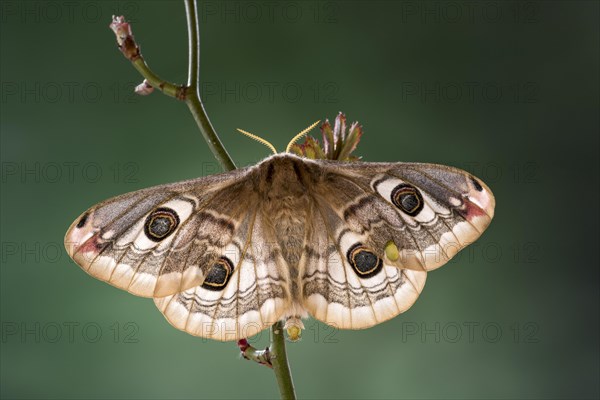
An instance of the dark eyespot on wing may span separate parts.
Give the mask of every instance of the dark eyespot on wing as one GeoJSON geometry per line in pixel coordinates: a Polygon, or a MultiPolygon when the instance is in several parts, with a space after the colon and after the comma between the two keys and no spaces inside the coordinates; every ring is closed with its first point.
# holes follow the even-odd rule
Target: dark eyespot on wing
{"type": "Polygon", "coordinates": [[[156,242],[162,241],[174,232],[180,222],[178,214],[173,209],[165,207],[160,207],[152,212],[147,218],[144,227],[144,232],[149,239],[156,242]]]}
{"type": "Polygon", "coordinates": [[[383,261],[376,254],[360,243],[357,243],[348,250],[347,255],[348,261],[360,278],[368,278],[373,276],[380,272],[383,266],[383,261]]]}
{"type": "Polygon", "coordinates": [[[219,291],[224,289],[229,281],[233,272],[233,265],[231,261],[226,257],[222,257],[218,259],[209,271],[201,287],[208,290],[219,291]]]}
{"type": "Polygon", "coordinates": [[[417,197],[413,194],[409,194],[401,197],[400,200],[404,209],[407,210],[412,210],[416,209],[420,206],[420,202],[419,202],[417,197]]]}
{"type": "Polygon", "coordinates": [[[393,189],[391,196],[392,203],[399,209],[409,215],[415,217],[424,208],[424,202],[421,193],[414,186],[407,184],[400,184],[393,189]]]}

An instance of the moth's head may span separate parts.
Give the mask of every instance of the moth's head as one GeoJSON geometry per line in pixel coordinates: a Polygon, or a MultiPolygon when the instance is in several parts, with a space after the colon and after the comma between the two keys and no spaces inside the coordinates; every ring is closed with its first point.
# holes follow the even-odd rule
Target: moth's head
{"type": "Polygon", "coordinates": [[[260,172],[257,176],[262,178],[257,182],[261,192],[266,194],[270,197],[281,197],[286,196],[299,197],[306,193],[304,189],[309,177],[306,163],[299,157],[295,155],[286,153],[279,153],[268,158],[258,165],[260,172]]]}

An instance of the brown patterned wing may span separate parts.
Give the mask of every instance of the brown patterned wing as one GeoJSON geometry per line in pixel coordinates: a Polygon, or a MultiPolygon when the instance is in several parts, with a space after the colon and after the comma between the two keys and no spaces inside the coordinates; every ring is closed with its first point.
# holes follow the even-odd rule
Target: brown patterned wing
{"type": "Polygon", "coordinates": [[[369,244],[376,252],[398,267],[419,270],[432,270],[446,263],[463,248],[476,240],[489,225],[494,215],[495,199],[490,189],[482,181],[459,169],[440,165],[411,163],[354,163],[341,168],[330,164],[331,171],[324,177],[329,181],[323,183],[335,189],[322,191],[322,197],[327,201],[334,201],[333,192],[344,198],[344,208],[338,209],[349,229],[359,232],[369,232],[369,244]],[[394,246],[398,249],[397,259],[394,253],[394,246]]]}
{"type": "Polygon", "coordinates": [[[341,214],[331,204],[316,197],[312,205],[310,222],[307,234],[310,239],[300,264],[303,306],[315,318],[340,329],[360,329],[369,327],[387,320],[407,310],[417,299],[425,284],[426,272],[398,268],[377,255],[369,246],[369,232],[359,232],[349,229],[341,214]]]}
{"type": "Polygon", "coordinates": [[[80,267],[90,275],[137,295],[147,297],[161,297],[184,291],[202,283],[213,265],[240,230],[247,205],[238,199],[251,199],[254,193],[252,179],[248,179],[253,172],[250,168],[224,174],[150,188],[126,194],[110,199],[88,209],[72,224],[65,236],[65,246],[69,254],[80,267]]]}
{"type": "Polygon", "coordinates": [[[423,288],[426,272],[444,264],[460,250],[477,239],[490,223],[494,212],[495,201],[492,193],[484,183],[464,171],[448,167],[429,164],[395,163],[340,163],[318,162],[319,172],[313,183],[312,233],[307,242],[310,246],[302,266],[303,298],[305,307],[316,318],[340,328],[364,328],[386,320],[408,309],[414,302],[423,288]]]}
{"type": "Polygon", "coordinates": [[[276,323],[291,306],[289,269],[282,257],[282,251],[275,238],[267,216],[257,202],[249,201],[256,206],[246,212],[234,240],[227,246],[219,263],[214,264],[204,282],[183,292],[154,300],[157,306],[173,326],[196,336],[225,341],[249,337],[276,323]]]}

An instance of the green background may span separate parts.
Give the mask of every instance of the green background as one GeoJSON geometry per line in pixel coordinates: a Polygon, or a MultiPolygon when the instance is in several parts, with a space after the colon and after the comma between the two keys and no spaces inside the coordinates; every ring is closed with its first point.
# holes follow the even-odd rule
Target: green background
{"type": "MultiPolygon", "coordinates": [[[[363,124],[365,133],[358,152],[367,161],[416,161],[442,163],[466,168],[489,184],[497,199],[496,218],[482,238],[445,267],[430,274],[424,293],[407,313],[365,331],[335,331],[308,319],[303,341],[287,346],[299,397],[303,398],[597,398],[599,394],[598,258],[599,2],[390,2],[212,2],[202,5],[202,77],[207,110],[230,153],[240,166],[257,163],[269,150],[235,132],[238,126],[269,139],[281,150],[294,134],[318,119],[333,119],[339,110],[363,124]]],[[[91,204],[127,191],[218,172],[218,168],[185,105],[158,93],[140,98],[130,92],[142,79],[118,51],[109,25],[111,14],[124,14],[133,21],[134,33],[150,66],[165,79],[184,84],[187,74],[187,39],[183,2],[76,2],[2,1],[1,28],[2,261],[1,274],[1,397],[8,398],[272,398],[278,395],[272,372],[239,358],[235,343],[221,343],[194,338],[171,327],[150,300],[135,297],[85,275],[65,254],[61,240],[70,223],[91,204]]],[[[268,343],[265,334],[256,345],[268,343]]]]}

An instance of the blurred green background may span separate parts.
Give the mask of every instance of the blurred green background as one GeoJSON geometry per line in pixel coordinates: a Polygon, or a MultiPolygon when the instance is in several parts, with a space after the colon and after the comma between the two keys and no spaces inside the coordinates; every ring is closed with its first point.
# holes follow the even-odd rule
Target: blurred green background
{"type": "MultiPolygon", "coordinates": [[[[496,218],[484,236],[445,267],[430,274],[423,295],[407,313],[365,331],[335,331],[309,319],[303,341],[287,346],[299,397],[303,398],[597,398],[599,394],[598,258],[599,2],[555,1],[542,2],[290,1],[281,2],[201,1],[203,95],[211,120],[239,166],[253,164],[269,154],[266,148],[234,132],[239,127],[265,137],[281,150],[292,136],[317,119],[333,119],[339,110],[362,123],[366,132],[358,151],[366,161],[423,161],[459,166],[482,178],[493,189],[497,201],[496,218]]],[[[112,14],[123,14],[132,21],[134,33],[150,66],[165,79],[184,84],[187,76],[187,38],[183,2],[91,1],[80,2],[2,1],[1,6],[1,292],[1,398],[271,398],[279,396],[270,370],[240,359],[235,343],[221,343],[194,338],[171,327],[149,299],[138,298],[85,275],[65,254],[61,240],[70,223],[91,204],[128,191],[220,171],[184,104],[158,93],[140,98],[131,91],[142,79],[118,51],[108,26],[112,14]]],[[[255,342],[261,347],[269,341],[265,334],[255,342]]]]}

